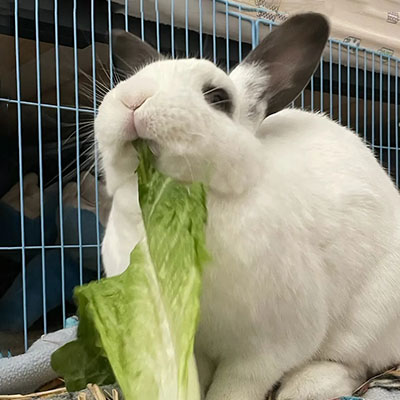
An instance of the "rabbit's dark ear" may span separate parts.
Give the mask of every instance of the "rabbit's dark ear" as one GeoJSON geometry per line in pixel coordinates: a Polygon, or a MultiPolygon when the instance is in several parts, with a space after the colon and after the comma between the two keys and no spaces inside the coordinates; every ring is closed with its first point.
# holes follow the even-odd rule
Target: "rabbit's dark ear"
{"type": "Polygon", "coordinates": [[[261,119],[284,108],[297,97],[309,81],[317,66],[329,36],[329,25],[327,19],[319,13],[307,13],[294,16],[271,31],[261,42],[243,61],[231,74],[232,79],[237,84],[239,91],[249,91],[249,93],[241,93],[245,98],[250,99],[248,112],[252,118],[261,119]],[[253,92],[257,95],[251,98],[253,92]],[[257,116],[253,114],[263,114],[257,116]]]}
{"type": "Polygon", "coordinates": [[[143,66],[154,61],[160,60],[162,57],[154,48],[136,36],[123,30],[113,29],[112,35],[113,63],[117,70],[117,71],[126,75],[130,75],[138,69],[143,66]]]}

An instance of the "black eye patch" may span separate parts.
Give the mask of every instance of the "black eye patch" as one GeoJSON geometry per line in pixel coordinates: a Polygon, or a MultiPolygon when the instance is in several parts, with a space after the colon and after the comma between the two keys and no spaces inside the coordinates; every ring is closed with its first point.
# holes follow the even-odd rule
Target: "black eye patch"
{"type": "Polygon", "coordinates": [[[231,114],[233,109],[233,105],[232,100],[230,96],[226,90],[220,87],[205,86],[202,91],[205,99],[212,107],[223,112],[227,114],[231,114]]]}

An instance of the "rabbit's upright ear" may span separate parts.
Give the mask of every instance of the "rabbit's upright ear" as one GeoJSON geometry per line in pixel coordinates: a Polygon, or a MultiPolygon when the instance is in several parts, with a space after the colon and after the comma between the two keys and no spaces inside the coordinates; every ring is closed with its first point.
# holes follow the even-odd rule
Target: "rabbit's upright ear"
{"type": "Polygon", "coordinates": [[[259,123],[266,117],[281,110],[297,97],[309,81],[317,66],[329,36],[329,25],[326,18],[320,14],[314,13],[307,13],[294,16],[276,28],[264,38],[258,46],[250,52],[246,58],[231,72],[231,77],[238,89],[242,104],[241,117],[247,117],[254,123],[259,123]]]}
{"type": "Polygon", "coordinates": [[[129,76],[141,67],[149,63],[162,59],[162,56],[151,46],[136,36],[123,30],[115,29],[112,32],[113,63],[119,73],[129,76]]]}

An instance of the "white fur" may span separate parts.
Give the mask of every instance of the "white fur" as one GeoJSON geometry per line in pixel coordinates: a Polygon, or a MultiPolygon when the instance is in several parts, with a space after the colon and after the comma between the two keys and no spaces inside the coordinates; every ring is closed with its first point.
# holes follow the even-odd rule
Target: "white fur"
{"type": "Polygon", "coordinates": [[[133,111],[125,105],[144,102],[134,115],[139,136],[156,141],[160,148],[159,169],[177,179],[184,181],[201,180],[208,186],[208,208],[207,245],[214,261],[205,269],[202,299],[202,314],[196,342],[196,353],[202,386],[207,400],[262,400],[275,383],[283,378],[283,384],[278,395],[279,400],[322,400],[339,395],[349,395],[366,377],[367,371],[375,372],[400,362],[400,197],[394,186],[371,152],[356,135],[322,115],[287,109],[268,117],[255,132],[248,129],[255,122],[243,121],[246,85],[235,86],[239,73],[230,78],[211,63],[203,60],[168,60],[151,64],[112,90],[105,98],[96,121],[96,130],[109,192],[114,199],[103,246],[104,267],[108,276],[118,274],[127,267],[130,251],[143,234],[137,199],[137,187],[134,174],[136,154],[128,138],[133,111]],[[210,81],[227,89],[233,95],[235,110],[232,117],[211,108],[202,98],[201,85],[210,81]]]}
{"type": "Polygon", "coordinates": [[[268,78],[268,74],[265,68],[256,64],[250,65],[241,65],[234,69],[230,75],[231,79],[234,80],[236,88],[241,95],[241,102],[243,106],[239,108],[239,122],[254,133],[264,118],[265,109],[267,105],[266,100],[262,98],[262,93],[265,88],[265,83],[268,78]]]}

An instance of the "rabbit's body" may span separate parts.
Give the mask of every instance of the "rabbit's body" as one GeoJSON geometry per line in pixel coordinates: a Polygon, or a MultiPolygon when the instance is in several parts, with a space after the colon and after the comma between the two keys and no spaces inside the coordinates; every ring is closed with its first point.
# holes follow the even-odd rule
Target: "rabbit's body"
{"type": "MultiPolygon", "coordinates": [[[[249,367],[246,355],[252,353],[254,366],[262,376],[267,372],[276,381],[285,372],[310,360],[333,360],[349,366],[348,390],[353,390],[365,379],[367,370],[376,372],[399,362],[400,358],[400,246],[400,197],[387,175],[361,140],[353,133],[322,116],[295,110],[285,110],[268,118],[261,127],[264,157],[262,180],[233,204],[210,194],[208,202],[209,221],[207,232],[207,244],[216,262],[205,271],[202,305],[202,316],[197,343],[197,352],[203,352],[212,360],[228,360],[249,373],[249,380],[255,379],[256,372],[249,367]]],[[[302,386],[312,385],[320,376],[318,369],[315,375],[306,374],[302,386]]],[[[330,364],[328,377],[336,390],[330,396],[346,394],[330,374],[330,364]]],[[[293,399],[303,399],[300,394],[293,393],[293,399]]],[[[287,399],[282,389],[279,399],[287,399]]]]}
{"type": "MultiPolygon", "coordinates": [[[[199,330],[196,339],[196,355],[203,392],[208,400],[263,400],[265,395],[279,380],[283,381],[277,400],[324,400],[341,395],[349,395],[366,377],[369,371],[374,372],[400,362],[400,197],[390,179],[369,150],[355,134],[324,116],[291,109],[280,111],[304,83],[313,70],[327,38],[326,24],[320,17],[311,14],[292,19],[277,29],[284,39],[317,44],[289,57],[306,57],[311,62],[301,64],[302,74],[293,76],[293,65],[286,72],[283,67],[285,58],[274,32],[247,57],[248,63],[238,67],[229,77],[209,62],[192,60],[168,60],[150,64],[119,85],[104,98],[96,122],[96,132],[109,191],[114,197],[103,246],[103,259],[107,276],[118,274],[128,266],[130,250],[144,234],[137,198],[137,186],[135,174],[136,154],[130,141],[138,136],[156,145],[158,167],[166,174],[183,181],[203,181],[207,186],[208,221],[206,231],[207,246],[213,262],[205,268],[199,330]],[[266,58],[269,73],[267,81],[262,64],[266,58]],[[210,102],[208,95],[212,92],[220,94],[210,102]],[[274,70],[279,79],[274,81],[274,70]]],[[[139,41],[124,37],[141,56],[150,50],[139,41]]],[[[130,47],[123,40],[122,53],[130,47]]],[[[135,61],[127,54],[129,64],[135,61]]],[[[295,42],[294,52],[300,48],[295,42]]]]}

